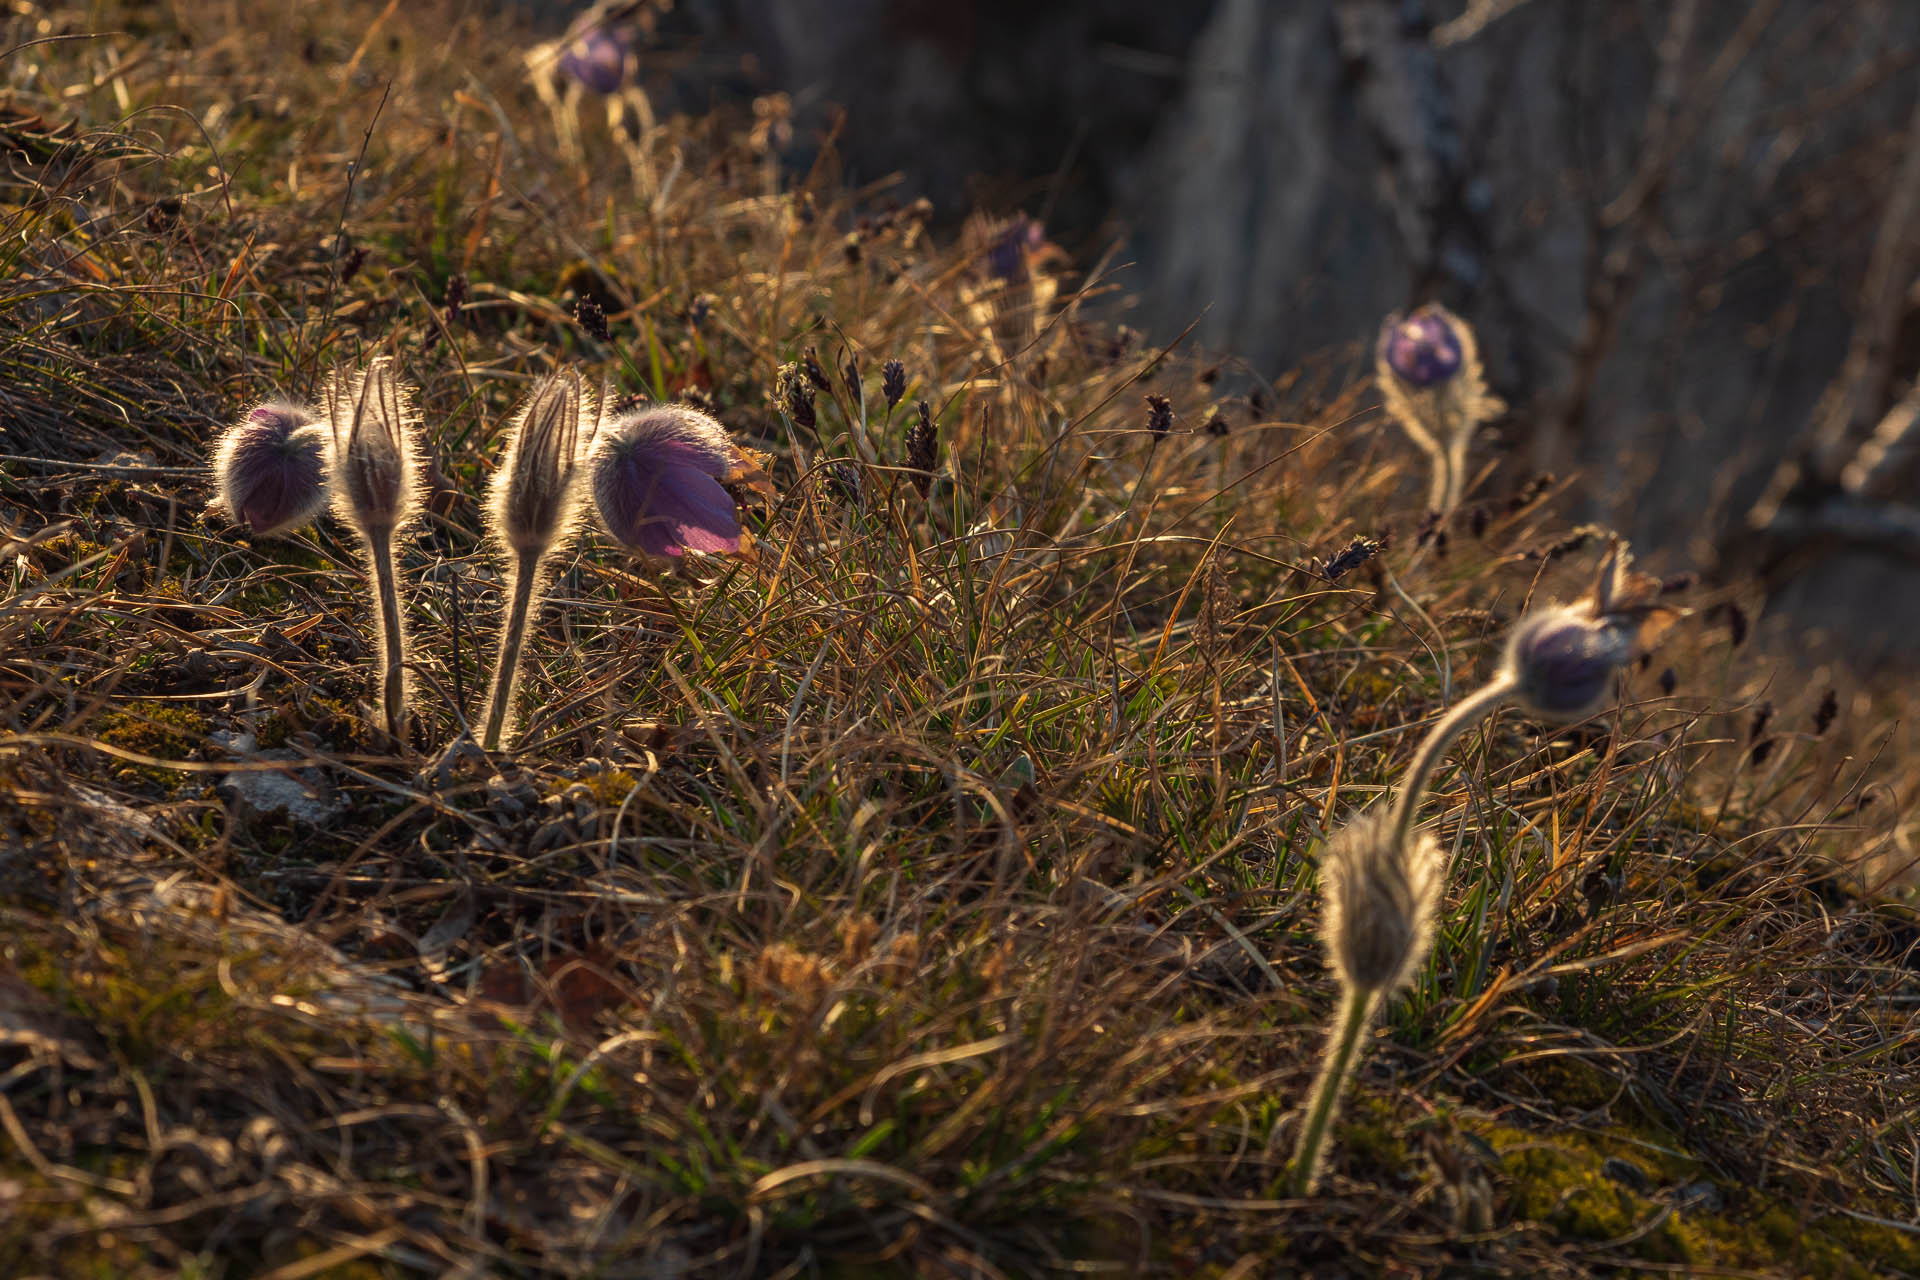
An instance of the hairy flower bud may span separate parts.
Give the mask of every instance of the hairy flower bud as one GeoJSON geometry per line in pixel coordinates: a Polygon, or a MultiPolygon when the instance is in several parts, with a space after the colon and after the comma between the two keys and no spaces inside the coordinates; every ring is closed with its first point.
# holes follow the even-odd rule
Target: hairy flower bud
{"type": "Polygon", "coordinates": [[[525,555],[541,555],[562,540],[575,512],[581,447],[581,424],[596,415],[594,396],[585,390],[577,373],[570,370],[540,380],[521,411],[493,482],[489,510],[491,532],[511,551],[525,555]]]}
{"type": "Polygon", "coordinates": [[[1408,985],[1431,946],[1445,859],[1431,835],[1418,831],[1396,844],[1391,813],[1384,806],[1358,816],[1331,836],[1322,855],[1322,881],[1325,900],[1321,932],[1331,962],[1345,987],[1367,993],[1390,994],[1408,985]]]}
{"type": "Polygon", "coordinates": [[[558,61],[562,71],[589,89],[603,95],[611,95],[619,90],[627,74],[628,40],[624,32],[597,27],[584,33],[567,47],[558,61]]]}
{"type": "Polygon", "coordinates": [[[766,491],[771,489],[754,460],[733,442],[720,422],[686,405],[653,406],[614,420],[603,429],[589,464],[592,493],[596,511],[607,532],[628,547],[657,556],[679,557],[689,550],[716,553],[741,553],[751,548],[751,539],[740,527],[733,497],[723,485],[735,482],[766,491]]]}
{"type": "Polygon", "coordinates": [[[224,432],[214,451],[214,471],[218,492],[215,505],[259,535],[272,535],[307,524],[319,514],[326,504],[327,438],[309,409],[282,402],[266,402],[224,432]]]}
{"type": "Polygon", "coordinates": [[[895,407],[904,395],[906,388],[905,364],[897,359],[890,359],[883,364],[882,381],[882,389],[889,412],[895,407]]]}
{"type": "Polygon", "coordinates": [[[391,532],[413,514],[420,486],[417,418],[408,391],[394,373],[390,358],[378,357],[361,374],[333,376],[324,394],[324,412],[331,429],[335,513],[364,535],[391,532]]]}

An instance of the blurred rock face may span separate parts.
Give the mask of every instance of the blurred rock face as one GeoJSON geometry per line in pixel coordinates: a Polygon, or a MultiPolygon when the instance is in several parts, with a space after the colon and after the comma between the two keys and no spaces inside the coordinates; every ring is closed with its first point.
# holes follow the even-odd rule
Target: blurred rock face
{"type": "MultiPolygon", "coordinates": [[[[848,110],[837,146],[856,182],[898,171],[956,220],[973,202],[1045,216],[1049,235],[1091,260],[1111,227],[1126,234],[1124,286],[1142,298],[1130,321],[1168,338],[1199,316],[1196,339],[1270,374],[1351,343],[1356,373],[1381,315],[1425,298],[1443,300],[1477,326],[1494,386],[1515,409],[1501,429],[1513,472],[1579,468],[1593,515],[1699,566],[1716,562],[1775,463],[1795,447],[1842,362],[1915,95],[1920,8],[1909,0],[1678,0],[1668,5],[1537,0],[1160,0],[682,0],[661,29],[703,51],[677,80],[695,108],[719,90],[792,92],[802,139],[839,104],[848,110]]],[[[1920,370],[1920,292],[1890,335],[1891,359],[1866,400],[1883,409],[1920,370]]],[[[1844,554],[1795,590],[1810,611],[1845,605],[1861,591],[1844,554]]],[[[1873,620],[1898,647],[1920,627],[1877,609],[1873,620]]]]}
{"type": "MultiPolygon", "coordinates": [[[[902,171],[909,195],[929,195],[944,215],[956,218],[977,201],[1003,212],[1024,203],[1030,213],[1089,230],[1107,216],[1121,190],[1132,187],[1147,141],[1182,87],[1189,48],[1208,18],[1208,3],[1173,4],[1151,0],[683,0],[664,21],[697,38],[708,51],[749,55],[741,78],[753,91],[783,90],[792,93],[802,124],[825,122],[837,106],[848,112],[838,148],[859,183],[902,171]]],[[[705,63],[724,68],[729,60],[720,56],[705,63]]]]}

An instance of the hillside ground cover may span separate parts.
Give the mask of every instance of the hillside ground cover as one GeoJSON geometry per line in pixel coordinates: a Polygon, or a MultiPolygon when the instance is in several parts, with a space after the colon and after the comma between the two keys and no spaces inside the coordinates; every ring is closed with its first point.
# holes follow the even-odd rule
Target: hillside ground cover
{"type": "Polygon", "coordinates": [[[0,1035],[0,1253],[9,1274],[129,1276],[1157,1274],[1920,1274],[1913,924],[1898,896],[1910,836],[1898,701],[1766,658],[1749,642],[1739,583],[1675,593],[1693,611],[1600,715],[1567,727],[1500,713],[1452,749],[1425,814],[1451,863],[1434,954],[1371,1033],[1314,1197],[1281,1194],[1335,990],[1319,947],[1318,846],[1331,826],[1389,793],[1427,725],[1494,663],[1511,619],[1581,589],[1605,540],[1573,519],[1567,480],[1511,475],[1488,459],[1446,530],[1425,521],[1426,462],[1381,416],[1368,352],[1332,341],[1325,360],[1275,377],[1127,331],[1117,262],[1043,265],[1030,242],[954,233],[909,192],[781,166],[783,104],[663,119],[630,87],[605,97],[556,80],[532,33],[488,5],[9,4],[0,27],[0,1035]],[[523,717],[511,752],[447,751],[484,700],[506,574],[481,525],[505,424],[537,376],[569,366],[618,395],[697,400],[768,461],[774,496],[745,495],[754,555],[652,564],[595,535],[568,553],[525,644],[523,717]],[[416,698],[398,741],[378,706],[364,564],[334,520],[270,540],[207,510],[213,436],[265,396],[299,397],[383,354],[417,387],[429,454],[424,522],[401,556],[416,698]]]}

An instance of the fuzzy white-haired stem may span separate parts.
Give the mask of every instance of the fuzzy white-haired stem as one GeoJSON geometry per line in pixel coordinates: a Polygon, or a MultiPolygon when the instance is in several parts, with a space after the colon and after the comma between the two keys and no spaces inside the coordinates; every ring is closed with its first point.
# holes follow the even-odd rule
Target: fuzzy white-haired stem
{"type": "Polygon", "coordinates": [[[410,653],[399,597],[393,545],[417,511],[420,477],[417,418],[409,389],[396,378],[389,357],[378,357],[357,375],[334,374],[325,392],[325,412],[333,435],[332,464],[335,513],[362,539],[375,588],[374,597],[382,705],[387,731],[394,739],[402,739],[409,692],[407,669],[410,653]]]}
{"type": "Polygon", "coordinates": [[[1360,1041],[1380,1000],[1409,985],[1431,949],[1446,860],[1432,837],[1423,833],[1405,842],[1395,840],[1392,814],[1362,813],[1331,836],[1322,857],[1323,912],[1321,937],[1342,991],[1341,1009],[1331,1028],[1290,1171],[1290,1193],[1308,1195],[1316,1182],[1332,1120],[1358,1056],[1360,1041]]]}
{"type": "Polygon", "coordinates": [[[1418,806],[1445,752],[1459,737],[1494,711],[1517,688],[1513,673],[1504,666],[1489,683],[1463,698],[1447,711],[1422,742],[1404,778],[1391,810],[1392,840],[1403,846],[1410,838],[1416,822],[1418,806]]]}
{"type": "Polygon", "coordinates": [[[537,608],[554,560],[570,541],[579,509],[581,462],[599,426],[600,403],[584,388],[577,373],[570,370],[547,377],[536,385],[520,415],[494,479],[488,513],[489,531],[507,555],[509,611],[500,641],[480,745],[487,751],[498,750],[503,740],[510,740],[526,627],[537,608]],[[582,423],[593,422],[582,440],[582,423]]]}

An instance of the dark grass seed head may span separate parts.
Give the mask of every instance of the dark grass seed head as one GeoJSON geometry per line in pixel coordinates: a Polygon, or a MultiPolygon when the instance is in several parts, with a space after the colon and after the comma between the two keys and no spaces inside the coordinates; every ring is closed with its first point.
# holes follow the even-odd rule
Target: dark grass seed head
{"type": "Polygon", "coordinates": [[[907,429],[905,441],[906,451],[906,466],[916,487],[924,499],[930,493],[934,469],[938,462],[938,430],[933,422],[930,407],[925,400],[916,402],[917,413],[915,422],[907,429]]]}
{"type": "Polygon", "coordinates": [[[214,472],[218,491],[215,505],[259,535],[274,535],[309,523],[324,509],[327,499],[327,435],[309,409],[284,402],[272,401],[259,405],[221,435],[214,451],[214,472]]]}

